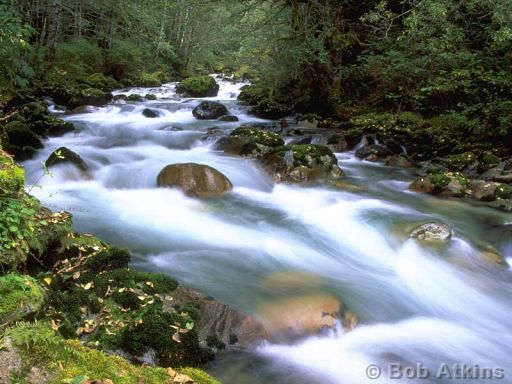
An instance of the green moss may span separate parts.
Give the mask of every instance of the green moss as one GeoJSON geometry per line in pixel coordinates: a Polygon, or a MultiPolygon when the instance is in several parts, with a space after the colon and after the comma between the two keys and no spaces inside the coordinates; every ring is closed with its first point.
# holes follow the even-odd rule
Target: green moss
{"type": "Polygon", "coordinates": [[[111,77],[108,77],[101,73],[95,73],[90,75],[85,79],[85,83],[91,87],[105,91],[109,91],[117,87],[118,85],[117,81],[111,77]]]}
{"type": "Polygon", "coordinates": [[[140,77],[138,83],[143,86],[148,87],[157,87],[161,85],[164,81],[166,77],[164,73],[161,71],[156,71],[158,72],[147,73],[143,73],[140,77]]]}
{"type": "Polygon", "coordinates": [[[497,156],[491,153],[485,153],[482,157],[480,161],[485,165],[491,167],[497,166],[500,162],[501,161],[500,157],[497,156]]]}
{"type": "Polygon", "coordinates": [[[287,116],[292,114],[293,110],[291,106],[287,103],[282,100],[279,100],[272,97],[265,97],[257,102],[256,106],[251,110],[251,113],[259,117],[266,119],[271,119],[276,120],[287,116]]]}
{"type": "Polygon", "coordinates": [[[138,102],[143,101],[143,97],[138,94],[130,94],[127,98],[128,101],[133,101],[138,102]]]}
{"type": "Polygon", "coordinates": [[[444,174],[435,174],[430,177],[431,184],[432,183],[433,184],[435,188],[440,190],[447,186],[451,181],[451,178],[444,174]]]}
{"type": "Polygon", "coordinates": [[[4,194],[12,195],[20,191],[24,187],[25,177],[24,169],[14,164],[10,156],[4,152],[0,150],[0,191],[4,194]]]}
{"type": "Polygon", "coordinates": [[[512,188],[510,185],[504,184],[502,184],[496,188],[495,193],[497,198],[504,199],[508,199],[512,197],[512,188]]]}
{"type": "Polygon", "coordinates": [[[462,170],[472,164],[476,162],[476,157],[474,153],[470,152],[466,152],[466,153],[450,155],[440,160],[451,169],[458,170],[462,170]]]}
{"type": "Polygon", "coordinates": [[[192,97],[198,97],[215,96],[219,90],[219,86],[213,78],[209,76],[198,76],[188,78],[182,81],[177,85],[176,89],[178,93],[184,93],[192,97]]]}
{"type": "MultiPolygon", "coordinates": [[[[88,379],[93,380],[111,380],[117,384],[132,384],[138,382],[142,382],[146,384],[162,384],[171,382],[169,374],[166,369],[136,366],[131,364],[126,360],[117,356],[110,356],[101,351],[82,346],[78,340],[65,340],[55,334],[48,326],[41,324],[31,324],[23,323],[8,331],[8,336],[20,351],[22,355],[24,366],[29,367],[33,365],[44,367],[47,372],[51,373],[50,384],[58,384],[78,382],[88,379]]],[[[186,368],[179,371],[189,376],[201,384],[219,384],[219,382],[205,373],[196,369],[186,368]]]]}
{"type": "Polygon", "coordinates": [[[153,94],[146,94],[145,97],[146,100],[157,100],[157,96],[153,94]]]}
{"type": "Polygon", "coordinates": [[[45,301],[44,293],[36,280],[29,276],[13,274],[8,274],[0,277],[0,325],[11,322],[20,320],[28,315],[36,312],[41,309],[45,301]]]}
{"type": "Polygon", "coordinates": [[[327,147],[319,145],[309,144],[301,144],[299,145],[285,145],[274,149],[271,153],[279,153],[283,154],[289,151],[293,151],[293,156],[295,161],[301,164],[305,164],[308,162],[308,158],[318,159],[323,156],[328,156],[337,162],[336,158],[332,151],[327,147]]]}
{"type": "Polygon", "coordinates": [[[256,105],[260,101],[269,96],[269,90],[265,88],[260,87],[257,85],[251,84],[253,85],[247,85],[242,88],[240,93],[238,97],[238,100],[247,105],[256,105]]]}
{"type": "Polygon", "coordinates": [[[94,257],[91,258],[86,262],[85,267],[87,270],[93,273],[97,273],[123,268],[127,268],[131,257],[128,250],[115,247],[110,248],[110,249],[103,251],[94,257]]]}
{"type": "Polygon", "coordinates": [[[247,144],[256,144],[265,146],[270,147],[276,147],[284,145],[283,139],[276,133],[265,130],[260,129],[256,127],[247,126],[243,126],[238,128],[231,132],[230,137],[241,138],[247,144]]]}
{"type": "Polygon", "coordinates": [[[199,384],[221,384],[219,381],[214,378],[203,371],[193,368],[186,368],[179,370],[179,372],[190,377],[191,378],[196,382],[199,384]]]}
{"type": "Polygon", "coordinates": [[[372,133],[380,131],[385,131],[391,128],[396,125],[396,120],[392,114],[388,113],[369,113],[365,114],[359,115],[350,119],[350,123],[353,127],[361,129],[366,133],[372,133]]]}

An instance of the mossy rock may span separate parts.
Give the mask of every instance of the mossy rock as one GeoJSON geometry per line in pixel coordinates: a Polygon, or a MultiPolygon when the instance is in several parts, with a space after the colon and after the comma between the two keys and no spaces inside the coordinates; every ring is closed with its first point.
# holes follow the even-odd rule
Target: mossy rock
{"type": "Polygon", "coordinates": [[[175,382],[186,382],[178,380],[186,379],[185,374],[197,384],[220,384],[220,382],[199,369],[193,368],[172,369],[143,366],[133,364],[121,357],[105,353],[99,350],[82,345],[79,340],[66,340],[59,336],[47,325],[40,323],[24,323],[8,330],[7,335],[10,343],[20,351],[22,363],[21,372],[18,376],[23,376],[23,372],[29,373],[35,361],[43,367],[45,376],[49,378],[49,384],[54,384],[92,382],[104,383],[108,381],[118,384],[130,384],[141,382],[148,384],[167,384],[175,382]]]}
{"type": "Polygon", "coordinates": [[[37,150],[43,148],[43,145],[39,136],[31,130],[24,120],[14,120],[4,125],[3,130],[6,140],[4,145],[4,149],[15,157],[16,160],[25,160],[31,158],[37,150]]]}
{"type": "Polygon", "coordinates": [[[293,107],[285,101],[276,99],[271,97],[266,97],[260,100],[259,100],[255,107],[250,110],[250,113],[256,116],[264,119],[277,120],[293,114],[293,107]]]}
{"type": "Polygon", "coordinates": [[[45,302],[45,295],[42,289],[36,280],[29,276],[13,274],[8,274],[0,277],[0,325],[22,320],[28,316],[36,313],[41,310],[45,302]]]}
{"type": "Polygon", "coordinates": [[[238,99],[242,104],[247,105],[255,105],[269,95],[268,89],[260,87],[257,85],[250,84],[252,85],[246,85],[242,87],[239,94],[238,99]]]}
{"type": "Polygon", "coordinates": [[[96,88],[83,88],[76,90],[66,104],[69,109],[73,109],[83,105],[90,105],[99,107],[104,105],[112,100],[112,94],[96,88]]]}
{"type": "Polygon", "coordinates": [[[0,149],[0,189],[3,194],[13,195],[23,189],[25,181],[25,173],[23,168],[15,164],[12,159],[8,154],[4,152],[0,149]]]}
{"type": "Polygon", "coordinates": [[[153,94],[146,94],[144,98],[147,100],[157,100],[157,96],[153,94]]]}
{"type": "Polygon", "coordinates": [[[220,87],[212,77],[208,76],[197,76],[188,78],[180,82],[176,87],[176,91],[180,94],[184,94],[191,97],[212,97],[217,96],[220,87]]]}
{"type": "Polygon", "coordinates": [[[334,181],[338,180],[344,175],[342,170],[339,168],[337,158],[329,148],[321,145],[304,144],[302,145],[285,145],[273,149],[259,159],[266,170],[271,176],[275,182],[306,183],[314,181],[334,181]]]}
{"type": "Polygon", "coordinates": [[[440,173],[431,174],[416,180],[410,184],[409,189],[417,192],[426,193],[434,195],[440,195],[448,197],[462,197],[467,196],[470,192],[470,180],[460,173],[448,172],[438,172],[440,173]]]}
{"type": "Polygon", "coordinates": [[[88,76],[84,82],[92,88],[99,89],[103,91],[109,92],[113,89],[118,87],[119,85],[117,81],[114,78],[106,76],[101,73],[95,73],[88,76]]]}
{"type": "Polygon", "coordinates": [[[140,77],[138,81],[138,84],[144,87],[159,87],[166,79],[166,75],[161,71],[155,71],[157,72],[147,73],[143,73],[140,77]]]}
{"type": "Polygon", "coordinates": [[[129,94],[131,95],[127,96],[126,100],[129,101],[135,102],[139,102],[143,101],[143,97],[141,95],[137,94],[129,94]]]}
{"type": "Polygon", "coordinates": [[[247,156],[255,156],[264,154],[273,148],[279,147],[284,145],[284,140],[276,133],[261,128],[256,126],[242,126],[232,131],[228,137],[222,140],[219,144],[226,153],[247,156]]]}
{"type": "Polygon", "coordinates": [[[478,157],[474,153],[470,152],[466,152],[466,153],[450,155],[443,158],[438,159],[439,162],[444,165],[450,170],[455,171],[461,171],[465,169],[471,165],[476,163],[478,157]]]}

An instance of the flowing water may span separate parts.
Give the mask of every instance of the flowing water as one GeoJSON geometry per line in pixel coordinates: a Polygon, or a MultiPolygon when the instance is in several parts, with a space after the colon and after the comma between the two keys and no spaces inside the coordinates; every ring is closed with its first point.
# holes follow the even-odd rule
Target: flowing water
{"type": "MultiPolygon", "coordinates": [[[[76,125],[76,131],[59,138],[49,139],[36,158],[25,163],[29,183],[38,183],[32,192],[53,210],[68,210],[73,214],[76,231],[92,233],[107,241],[131,249],[134,255],[134,267],[147,270],[164,271],[179,278],[180,282],[255,316],[269,304],[287,297],[313,294],[335,296],[359,316],[359,324],[352,332],[336,331],[291,342],[268,342],[245,351],[221,353],[208,369],[225,383],[337,383],[354,384],[376,381],[367,378],[367,367],[374,364],[384,369],[379,382],[409,382],[405,378],[391,380],[387,371],[390,362],[412,367],[418,363],[432,372],[431,377],[418,382],[476,382],[470,378],[455,380],[433,378],[442,363],[504,369],[505,378],[499,382],[512,383],[512,272],[487,262],[482,251],[491,245],[510,260],[512,256],[512,217],[499,211],[455,200],[443,200],[407,191],[407,185],[413,178],[412,172],[356,160],[352,153],[336,154],[351,186],[345,191],[326,186],[306,188],[288,185],[273,185],[254,160],[226,155],[213,149],[213,141],[203,138],[212,125],[227,133],[241,124],[212,121],[196,121],[191,112],[200,100],[181,100],[174,94],[175,83],[156,89],[133,89],[126,93],[156,93],[158,100],[122,105],[110,105],[88,114],[62,116],[76,125]],[[221,199],[203,200],[187,197],[175,189],[156,189],[156,176],[165,165],[185,162],[195,162],[210,165],[227,175],[234,184],[233,194],[221,199]],[[449,244],[435,248],[423,248],[405,236],[410,225],[438,219],[452,226],[455,236],[449,244]],[[44,176],[41,163],[59,146],[66,146],[79,154],[91,168],[89,176],[84,175],[71,165],[59,165],[51,168],[52,177],[44,176]],[[151,119],[141,115],[147,106],[159,112],[159,117],[151,119]],[[277,276],[290,276],[295,284],[273,284],[277,276]]],[[[263,121],[247,115],[247,109],[237,104],[236,97],[242,85],[220,80],[221,90],[218,97],[243,123],[263,121]]]]}

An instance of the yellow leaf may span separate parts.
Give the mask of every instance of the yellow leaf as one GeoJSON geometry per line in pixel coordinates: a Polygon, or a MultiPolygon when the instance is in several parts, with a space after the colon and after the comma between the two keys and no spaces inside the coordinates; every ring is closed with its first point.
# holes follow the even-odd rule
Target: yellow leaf
{"type": "Polygon", "coordinates": [[[49,277],[45,277],[43,280],[48,286],[52,283],[52,279],[49,277]]]}
{"type": "Polygon", "coordinates": [[[80,272],[76,272],[73,276],[74,281],[75,280],[79,278],[80,276],[80,272]]]}
{"type": "Polygon", "coordinates": [[[84,287],[83,285],[84,290],[88,290],[92,288],[91,287],[94,285],[92,284],[94,283],[91,282],[87,283],[84,287]]]}
{"type": "Polygon", "coordinates": [[[147,281],[146,284],[147,285],[152,288],[154,288],[154,286],[153,282],[149,281],[147,281]]]}

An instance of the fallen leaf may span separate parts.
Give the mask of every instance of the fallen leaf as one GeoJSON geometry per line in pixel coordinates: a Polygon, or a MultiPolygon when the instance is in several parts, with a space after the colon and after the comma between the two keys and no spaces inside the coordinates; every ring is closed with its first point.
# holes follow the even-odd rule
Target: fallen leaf
{"type": "Polygon", "coordinates": [[[43,280],[48,286],[51,285],[52,281],[53,280],[49,277],[45,277],[43,280]]]}

